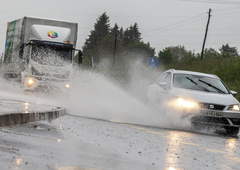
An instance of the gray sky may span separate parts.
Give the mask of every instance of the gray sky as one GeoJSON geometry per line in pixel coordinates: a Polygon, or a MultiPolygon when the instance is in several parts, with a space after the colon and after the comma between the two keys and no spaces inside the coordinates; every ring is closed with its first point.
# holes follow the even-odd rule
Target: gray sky
{"type": "Polygon", "coordinates": [[[157,53],[166,47],[180,45],[184,45],[187,50],[191,50],[197,52],[201,52],[201,50],[207,22],[209,8],[212,9],[208,35],[205,47],[207,48],[211,47],[217,49],[228,42],[230,46],[237,47],[240,52],[240,4],[239,0],[120,0],[63,0],[43,0],[39,1],[27,0],[1,0],[0,11],[0,53],[4,52],[6,34],[7,22],[27,16],[32,16],[72,21],[77,22],[79,27],[78,34],[77,48],[81,48],[93,27],[96,22],[97,17],[105,11],[110,18],[111,26],[116,23],[125,29],[136,22],[139,26],[140,31],[144,42],[149,42],[151,46],[155,48],[157,53]]]}

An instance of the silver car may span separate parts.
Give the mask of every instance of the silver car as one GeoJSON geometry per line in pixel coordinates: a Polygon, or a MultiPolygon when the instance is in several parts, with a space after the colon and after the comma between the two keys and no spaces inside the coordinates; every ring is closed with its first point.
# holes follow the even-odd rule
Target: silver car
{"type": "Polygon", "coordinates": [[[228,134],[237,135],[239,131],[240,124],[240,120],[239,101],[234,97],[237,93],[228,89],[226,85],[222,82],[220,78],[215,75],[196,72],[177,70],[171,69],[162,73],[158,79],[150,86],[148,93],[148,102],[155,105],[164,102],[168,102],[168,109],[175,109],[182,111],[182,118],[190,115],[191,124],[196,128],[200,128],[204,126],[209,126],[219,128],[225,128],[228,134]]]}

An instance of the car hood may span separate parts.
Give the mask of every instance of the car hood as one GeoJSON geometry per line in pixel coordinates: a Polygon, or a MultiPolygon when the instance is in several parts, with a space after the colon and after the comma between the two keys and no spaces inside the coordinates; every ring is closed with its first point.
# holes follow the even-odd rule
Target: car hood
{"type": "Polygon", "coordinates": [[[216,93],[212,93],[201,91],[192,90],[177,88],[173,88],[170,93],[174,96],[184,98],[184,99],[193,100],[198,102],[207,103],[217,104],[224,105],[238,104],[239,103],[237,99],[231,94],[224,94],[216,93]]]}

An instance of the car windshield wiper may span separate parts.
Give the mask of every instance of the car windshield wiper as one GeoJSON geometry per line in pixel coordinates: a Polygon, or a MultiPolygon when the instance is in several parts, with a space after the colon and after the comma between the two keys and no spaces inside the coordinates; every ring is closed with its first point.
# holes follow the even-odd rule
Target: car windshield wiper
{"type": "Polygon", "coordinates": [[[211,87],[217,90],[218,90],[218,92],[226,94],[225,92],[215,86],[214,86],[211,84],[204,81],[200,79],[197,80],[205,84],[206,84],[211,87]]]}
{"type": "Polygon", "coordinates": [[[200,85],[192,79],[188,77],[186,77],[189,81],[190,79],[190,83],[191,82],[197,86],[201,89],[205,91],[210,92],[209,90],[204,87],[200,85]]]}

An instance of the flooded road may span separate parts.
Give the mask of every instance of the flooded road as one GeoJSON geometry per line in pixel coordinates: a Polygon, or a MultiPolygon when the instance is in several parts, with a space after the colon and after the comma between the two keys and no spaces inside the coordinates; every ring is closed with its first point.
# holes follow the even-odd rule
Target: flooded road
{"type": "MultiPolygon", "coordinates": [[[[225,170],[239,169],[240,161],[240,151],[239,136],[227,136],[225,130],[216,132],[210,131],[195,132],[191,127],[190,121],[181,119],[181,115],[179,113],[166,110],[159,106],[159,110],[156,112],[147,107],[142,98],[134,98],[129,91],[123,90],[101,75],[90,72],[83,72],[80,76],[82,81],[77,82],[75,87],[71,96],[62,98],[59,96],[53,98],[46,96],[39,96],[39,93],[26,95],[20,91],[14,91],[6,85],[1,88],[1,98],[19,100],[26,102],[65,108],[67,115],[58,118],[51,121],[41,121],[2,127],[0,129],[0,169],[29,170],[35,169],[38,170],[46,169],[53,170],[162,170],[200,170],[205,169],[210,170],[214,169],[225,170]]],[[[144,96],[147,86],[143,84],[144,88],[135,92],[144,96]],[[140,91],[144,94],[138,93],[140,91]]],[[[10,109],[14,108],[9,104],[10,109]]]]}
{"type": "Polygon", "coordinates": [[[77,116],[66,115],[49,122],[43,121],[32,123],[3,127],[0,129],[0,169],[40,169],[63,170],[87,170],[134,169],[139,170],[158,169],[173,170],[192,169],[196,170],[205,169],[238,169],[240,164],[239,141],[238,136],[232,137],[220,132],[216,134],[212,133],[201,132],[181,131],[129,124],[112,122],[95,119],[91,119],[77,116]]]}

